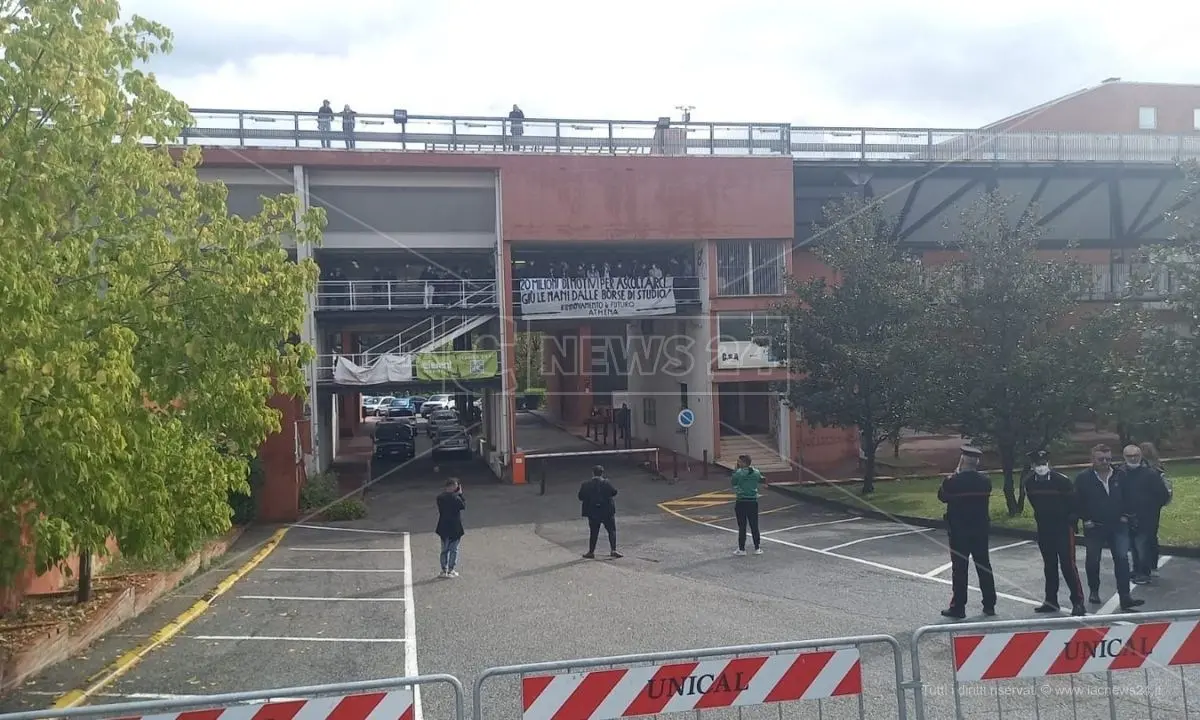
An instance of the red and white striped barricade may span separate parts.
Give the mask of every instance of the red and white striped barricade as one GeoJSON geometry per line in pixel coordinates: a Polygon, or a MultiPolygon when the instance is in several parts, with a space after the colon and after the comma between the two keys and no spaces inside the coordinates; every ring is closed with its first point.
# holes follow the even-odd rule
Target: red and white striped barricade
{"type": "MultiPolygon", "coordinates": [[[[964,696],[983,699],[999,716],[1046,712],[1049,705],[1068,707],[1079,716],[1116,718],[1118,705],[1138,705],[1135,714],[1171,716],[1172,709],[1182,709],[1196,700],[1187,696],[1190,683],[1183,674],[1185,666],[1200,665],[1200,611],[1165,612],[1061,618],[1038,620],[937,625],[921,628],[914,634],[912,646],[913,683],[917,694],[916,708],[918,719],[926,717],[926,702],[938,695],[953,696],[955,711],[964,714],[964,696]],[[921,638],[937,634],[950,635],[951,692],[940,692],[921,671],[921,638]],[[1122,671],[1142,671],[1127,677],[1113,675],[1122,671]],[[1171,671],[1171,682],[1163,682],[1162,673],[1171,671]],[[980,689],[979,683],[987,683],[991,690],[980,689]]],[[[927,717],[942,716],[943,712],[932,712],[927,717]]]]}
{"type": "Polygon", "coordinates": [[[492,715],[512,715],[511,711],[484,710],[483,689],[490,677],[519,677],[523,720],[605,720],[805,701],[820,703],[842,699],[857,703],[858,717],[904,717],[902,654],[898,641],[890,636],[864,636],[802,642],[752,645],[520,665],[489,669],[481,675],[474,688],[475,719],[481,720],[492,715]],[[882,693],[887,706],[866,709],[861,645],[888,645],[892,651],[891,675],[882,693]]]}
{"type": "Polygon", "coordinates": [[[454,709],[443,708],[438,716],[466,720],[465,693],[461,682],[449,675],[427,675],[414,677],[191,697],[177,700],[94,705],[55,710],[40,710],[0,715],[0,720],[112,719],[117,720],[420,720],[420,687],[431,684],[446,684],[452,688],[454,709]]]}

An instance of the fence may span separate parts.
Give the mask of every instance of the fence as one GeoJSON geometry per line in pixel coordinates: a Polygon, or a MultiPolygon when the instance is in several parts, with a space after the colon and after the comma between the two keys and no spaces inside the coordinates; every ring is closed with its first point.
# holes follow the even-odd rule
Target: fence
{"type": "Polygon", "coordinates": [[[438,308],[498,308],[497,288],[494,280],[324,280],[317,285],[317,305],[319,310],[348,311],[419,310],[438,308]]]}
{"type": "Polygon", "coordinates": [[[1011,621],[925,626],[914,632],[911,645],[912,679],[917,719],[958,717],[1035,718],[1188,718],[1195,701],[1200,660],[1200,610],[1142,613],[1135,616],[1096,616],[1028,621],[1011,621]],[[937,636],[948,637],[949,643],[933,648],[937,636]]]}
{"type": "Polygon", "coordinates": [[[542,451],[524,454],[528,482],[538,482],[540,495],[545,495],[548,482],[577,488],[579,483],[591,476],[591,469],[596,465],[602,465],[611,478],[614,472],[650,471],[661,478],[664,471],[660,464],[661,449],[651,446],[625,449],[595,450],[542,451]]]}
{"type": "MultiPolygon", "coordinates": [[[[123,720],[180,720],[203,717],[207,720],[235,720],[302,717],[308,720],[360,720],[371,718],[394,720],[413,720],[418,713],[420,685],[449,684],[453,694],[453,719],[466,720],[465,693],[461,682],[451,675],[433,674],[422,676],[233,693],[160,701],[106,704],[58,710],[39,710],[0,715],[0,720],[43,720],[99,718],[119,718],[123,720]],[[194,711],[209,711],[200,715],[194,711]]],[[[451,717],[448,707],[435,717],[451,717]]]]}
{"type": "Polygon", "coordinates": [[[507,666],[485,670],[473,685],[474,720],[521,716],[522,720],[599,720],[690,712],[701,718],[781,716],[788,706],[807,704],[822,718],[905,718],[901,645],[886,634],[795,642],[747,645],[507,666]],[[484,713],[484,689],[501,684],[501,677],[519,682],[501,693],[507,698],[520,697],[521,708],[503,704],[484,713]],[[891,662],[883,662],[878,646],[889,647],[891,662]],[[869,693],[864,687],[886,688],[882,693],[869,693]],[[873,661],[864,672],[863,659],[873,661]]]}

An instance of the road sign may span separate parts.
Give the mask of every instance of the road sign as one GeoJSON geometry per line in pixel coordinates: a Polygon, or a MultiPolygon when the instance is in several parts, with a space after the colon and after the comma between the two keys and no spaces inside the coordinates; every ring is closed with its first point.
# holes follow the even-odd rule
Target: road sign
{"type": "Polygon", "coordinates": [[[695,416],[693,411],[687,408],[683,408],[679,413],[677,419],[679,426],[685,429],[694,424],[695,420],[695,416]]]}

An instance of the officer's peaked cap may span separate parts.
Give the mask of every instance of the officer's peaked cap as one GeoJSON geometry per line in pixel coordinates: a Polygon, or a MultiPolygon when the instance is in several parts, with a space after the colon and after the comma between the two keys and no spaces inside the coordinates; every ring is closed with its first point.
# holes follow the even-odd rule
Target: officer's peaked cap
{"type": "Polygon", "coordinates": [[[1031,461],[1045,461],[1049,459],[1049,454],[1047,450],[1043,449],[1040,449],[1029,452],[1027,456],[1031,461]]]}
{"type": "Polygon", "coordinates": [[[982,457],[983,453],[982,450],[972,446],[966,445],[961,448],[961,452],[963,455],[975,457],[982,457]]]}

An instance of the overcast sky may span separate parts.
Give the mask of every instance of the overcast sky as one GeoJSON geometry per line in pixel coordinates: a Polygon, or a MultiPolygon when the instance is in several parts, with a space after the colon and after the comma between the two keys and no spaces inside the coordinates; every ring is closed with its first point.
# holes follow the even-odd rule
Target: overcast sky
{"type": "Polygon", "coordinates": [[[607,0],[603,2],[444,0],[124,0],[122,9],[169,25],[175,36],[175,51],[152,65],[163,84],[194,108],[314,110],[324,98],[365,112],[388,112],[399,106],[416,115],[502,115],[518,102],[529,117],[650,119],[693,104],[693,119],[875,127],[976,127],[1114,75],[1127,80],[1200,83],[1200,55],[1194,52],[1194,31],[1200,21],[1200,4],[1176,3],[1160,12],[1140,12],[1111,0],[1015,0],[975,5],[952,0],[811,0],[607,0]]]}

